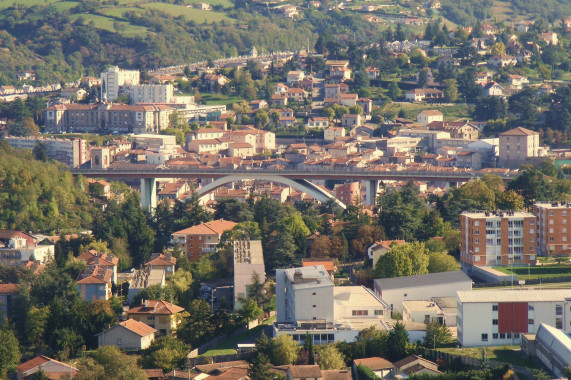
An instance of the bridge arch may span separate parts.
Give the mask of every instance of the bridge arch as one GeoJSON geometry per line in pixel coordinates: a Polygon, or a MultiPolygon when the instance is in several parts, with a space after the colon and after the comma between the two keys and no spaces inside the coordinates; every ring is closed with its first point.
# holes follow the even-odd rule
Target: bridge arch
{"type": "Polygon", "coordinates": [[[209,193],[226,184],[242,180],[254,179],[257,180],[263,180],[281,184],[295,188],[297,190],[305,193],[317,200],[323,203],[333,199],[337,205],[343,209],[346,209],[346,205],[333,196],[333,195],[307,180],[303,179],[292,179],[277,175],[265,175],[257,173],[250,174],[233,174],[218,178],[212,182],[202,187],[196,191],[197,195],[201,197],[209,193]]]}

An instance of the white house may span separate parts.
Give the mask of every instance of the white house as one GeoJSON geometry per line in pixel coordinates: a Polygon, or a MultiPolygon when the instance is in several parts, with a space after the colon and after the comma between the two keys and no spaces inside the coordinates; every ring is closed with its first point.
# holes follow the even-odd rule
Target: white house
{"type": "Polygon", "coordinates": [[[98,334],[98,346],[115,346],[127,350],[142,350],[148,348],[151,344],[155,337],[156,330],[144,323],[132,319],[128,319],[98,334]]]}
{"type": "Polygon", "coordinates": [[[425,127],[429,124],[434,121],[443,121],[443,115],[440,111],[436,110],[422,110],[417,116],[417,121],[418,123],[422,123],[423,127],[425,127]]]}

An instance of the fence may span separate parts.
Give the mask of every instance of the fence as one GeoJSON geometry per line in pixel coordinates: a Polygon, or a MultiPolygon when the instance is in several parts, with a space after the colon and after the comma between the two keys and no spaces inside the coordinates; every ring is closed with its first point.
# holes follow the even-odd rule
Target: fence
{"type": "MultiPolygon", "coordinates": [[[[441,360],[447,362],[451,362],[457,359],[464,365],[475,367],[480,367],[482,363],[481,359],[467,356],[459,355],[454,354],[431,349],[423,348],[423,356],[429,358],[434,361],[441,360]]],[[[492,360],[488,360],[487,363],[488,367],[493,368],[504,367],[506,363],[492,360]]]]}
{"type": "Polygon", "coordinates": [[[252,357],[252,352],[245,352],[247,353],[242,353],[223,355],[208,357],[189,357],[186,361],[186,365],[191,368],[197,365],[214,363],[231,361],[242,360],[248,360],[252,357]]]}
{"type": "MultiPolygon", "coordinates": [[[[571,276],[563,276],[561,277],[552,277],[536,279],[529,279],[525,280],[525,285],[535,285],[551,283],[558,283],[571,282],[571,276]]],[[[511,282],[507,281],[502,282],[484,283],[474,283],[472,288],[483,288],[490,287],[507,286],[511,286],[511,282]]],[[[520,287],[516,280],[514,283],[514,287],[520,287]]]]}

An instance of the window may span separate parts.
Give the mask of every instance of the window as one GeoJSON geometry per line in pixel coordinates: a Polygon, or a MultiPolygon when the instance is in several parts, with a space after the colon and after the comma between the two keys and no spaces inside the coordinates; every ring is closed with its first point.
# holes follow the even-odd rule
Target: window
{"type": "Polygon", "coordinates": [[[534,325],[534,319],[528,319],[528,325],[534,325]]]}
{"type": "Polygon", "coordinates": [[[498,325],[498,319],[493,319],[492,322],[493,325],[498,325]]]}
{"type": "Polygon", "coordinates": [[[549,220],[549,225],[554,225],[554,220],[552,219],[549,220]]]}
{"type": "Polygon", "coordinates": [[[520,333],[515,333],[513,334],[514,338],[515,339],[519,339],[520,337],[520,333]]]}
{"type": "Polygon", "coordinates": [[[383,310],[381,309],[376,309],[378,310],[374,310],[374,315],[377,316],[381,315],[382,317],[383,313],[383,310]]]}
{"type": "Polygon", "coordinates": [[[506,336],[507,339],[511,339],[512,335],[511,333],[507,333],[506,336]]]}
{"type": "Polygon", "coordinates": [[[494,311],[498,311],[498,305],[492,305],[492,310],[494,311]]]}
{"type": "Polygon", "coordinates": [[[500,339],[505,339],[505,333],[500,333],[499,335],[500,339]]]}
{"type": "Polygon", "coordinates": [[[478,230],[477,229],[474,233],[476,234],[474,235],[479,235],[480,231],[478,230]]]}
{"type": "Polygon", "coordinates": [[[316,294],[316,292],[314,292],[311,294],[315,296],[316,294]]]}
{"type": "Polygon", "coordinates": [[[567,211],[563,211],[562,214],[562,216],[567,216],[567,211]]]}
{"type": "Polygon", "coordinates": [[[529,226],[532,226],[536,223],[535,222],[534,220],[530,220],[529,224],[531,225],[529,226]]]}
{"type": "Polygon", "coordinates": [[[494,340],[498,339],[498,335],[499,337],[498,333],[493,333],[492,336],[494,340]]]}
{"type": "Polygon", "coordinates": [[[563,319],[561,317],[557,317],[555,323],[555,327],[558,329],[562,329],[563,327],[563,319]]]}
{"type": "Polygon", "coordinates": [[[554,216],[554,212],[552,211],[550,211],[549,214],[549,216],[554,216]]]}
{"type": "Polygon", "coordinates": [[[160,329],[159,331],[161,335],[166,335],[167,333],[166,329],[160,329]]]}
{"type": "Polygon", "coordinates": [[[117,338],[116,345],[118,346],[122,346],[122,338],[117,338]]]}
{"type": "Polygon", "coordinates": [[[475,247],[474,251],[475,253],[479,253],[479,247],[475,247]]]}
{"type": "Polygon", "coordinates": [[[488,334],[481,334],[481,341],[483,342],[487,342],[488,340],[488,334]]]}
{"type": "Polygon", "coordinates": [[[532,229],[534,228],[530,229],[530,234],[534,234],[534,229],[532,229]]]}
{"type": "Polygon", "coordinates": [[[475,244],[479,244],[480,242],[479,238],[476,238],[475,240],[475,244]]]}
{"type": "Polygon", "coordinates": [[[149,316],[146,318],[150,321],[155,320],[155,316],[149,316]]]}
{"type": "Polygon", "coordinates": [[[561,305],[556,305],[555,309],[556,311],[556,315],[563,315],[563,306],[561,305]]]}
{"type": "Polygon", "coordinates": [[[479,221],[474,221],[474,226],[479,226],[479,221]]]}
{"type": "Polygon", "coordinates": [[[529,311],[533,311],[534,310],[534,306],[528,304],[528,309],[529,311]]]}
{"type": "Polygon", "coordinates": [[[311,306],[314,308],[316,308],[316,305],[311,306]]]}

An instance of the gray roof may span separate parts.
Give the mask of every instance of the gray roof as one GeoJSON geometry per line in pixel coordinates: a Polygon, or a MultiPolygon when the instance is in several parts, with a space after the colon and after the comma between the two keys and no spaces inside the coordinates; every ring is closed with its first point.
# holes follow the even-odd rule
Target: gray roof
{"type": "Polygon", "coordinates": [[[463,282],[473,282],[463,271],[451,271],[449,272],[443,272],[419,275],[401,277],[378,279],[374,279],[375,286],[383,290],[428,286],[443,284],[463,282]]]}

